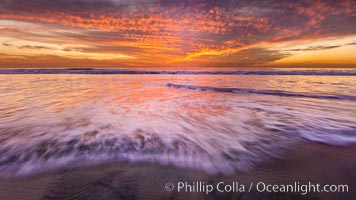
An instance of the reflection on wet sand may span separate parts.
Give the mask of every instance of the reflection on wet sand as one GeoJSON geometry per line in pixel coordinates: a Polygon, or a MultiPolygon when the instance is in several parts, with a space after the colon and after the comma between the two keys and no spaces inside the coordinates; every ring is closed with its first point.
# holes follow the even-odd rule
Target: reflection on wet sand
{"type": "Polygon", "coordinates": [[[72,170],[61,172],[44,195],[43,199],[53,200],[68,199],[105,199],[109,200],[120,199],[249,199],[254,198],[267,199],[309,199],[310,196],[314,199],[319,199],[314,195],[303,195],[296,193],[270,193],[266,192],[260,193],[255,189],[250,192],[236,192],[222,193],[215,190],[209,194],[193,192],[178,192],[176,189],[169,193],[165,189],[165,184],[169,183],[186,182],[191,183],[197,181],[201,181],[210,184],[215,185],[219,182],[228,179],[224,177],[210,177],[197,173],[180,171],[170,168],[164,168],[148,166],[111,166],[104,169],[98,170],[91,169],[87,170],[72,170]]]}
{"type": "Polygon", "coordinates": [[[292,199],[349,199],[356,194],[352,188],[356,187],[354,168],[356,167],[355,147],[344,148],[332,147],[325,147],[325,145],[305,143],[291,150],[288,154],[286,159],[276,159],[251,171],[228,176],[222,175],[216,175],[212,176],[199,171],[187,170],[172,167],[142,164],[109,164],[86,168],[75,168],[53,172],[32,177],[25,177],[0,181],[0,199],[12,199],[7,197],[17,197],[15,199],[38,199],[51,200],[74,199],[84,200],[89,199],[111,200],[122,199],[292,199]],[[349,192],[343,193],[311,193],[304,195],[297,193],[277,193],[259,192],[255,189],[250,192],[236,192],[222,193],[215,190],[208,194],[196,192],[179,192],[175,190],[169,193],[165,189],[165,183],[186,182],[190,183],[199,181],[215,185],[219,182],[231,183],[237,181],[241,184],[247,185],[251,182],[263,182],[267,184],[290,184],[296,181],[303,183],[311,182],[322,184],[347,184],[350,188],[349,192]],[[11,185],[16,185],[16,188],[9,189],[11,185]]]}

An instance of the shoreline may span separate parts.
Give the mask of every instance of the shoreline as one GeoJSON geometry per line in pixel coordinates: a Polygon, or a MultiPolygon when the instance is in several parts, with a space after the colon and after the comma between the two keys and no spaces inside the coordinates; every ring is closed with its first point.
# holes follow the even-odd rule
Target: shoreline
{"type": "Polygon", "coordinates": [[[169,166],[162,166],[151,164],[130,164],[126,163],[116,164],[105,164],[88,167],[78,167],[71,169],[52,171],[33,176],[9,178],[0,178],[0,199],[14,199],[18,200],[37,199],[70,199],[74,197],[78,199],[122,199],[202,199],[228,199],[245,196],[249,199],[259,199],[270,198],[271,193],[261,193],[255,192],[243,194],[239,193],[212,193],[206,196],[205,193],[193,192],[167,192],[164,187],[167,182],[176,183],[181,181],[194,182],[201,181],[205,183],[216,183],[222,181],[228,183],[237,182],[247,185],[251,182],[264,182],[268,184],[290,184],[296,181],[303,183],[310,182],[324,184],[347,184],[350,192],[344,193],[311,193],[307,195],[303,195],[284,193],[274,194],[275,198],[290,199],[352,199],[356,194],[356,175],[353,171],[356,167],[356,146],[342,147],[337,147],[316,143],[304,142],[287,151],[283,159],[273,159],[247,172],[237,172],[231,175],[209,175],[203,172],[169,166]]]}

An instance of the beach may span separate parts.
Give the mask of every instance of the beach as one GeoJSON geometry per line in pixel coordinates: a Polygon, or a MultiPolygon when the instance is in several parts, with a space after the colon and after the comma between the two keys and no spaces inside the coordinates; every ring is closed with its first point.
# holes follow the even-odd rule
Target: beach
{"type": "Polygon", "coordinates": [[[0,75],[3,84],[0,87],[0,165],[0,199],[199,199],[351,199],[355,194],[355,145],[356,141],[354,79],[353,72],[318,72],[301,71],[297,73],[276,71],[267,74],[256,71],[245,71],[232,74],[193,74],[136,74],[18,74],[0,75]]]}
{"type": "Polygon", "coordinates": [[[129,199],[352,199],[356,194],[354,189],[356,185],[354,170],[356,166],[355,147],[342,148],[338,147],[331,147],[321,144],[304,143],[286,152],[286,157],[282,159],[276,159],[261,165],[253,170],[227,175],[211,175],[198,171],[172,167],[144,164],[117,164],[113,163],[90,167],[83,167],[53,171],[38,175],[6,179],[2,178],[0,182],[0,199],[16,199],[20,200],[33,199],[129,199]],[[297,181],[304,183],[311,181],[322,185],[329,184],[345,184],[349,185],[349,191],[332,193],[322,192],[314,192],[304,195],[296,193],[272,193],[255,191],[242,193],[238,192],[231,193],[212,192],[207,195],[202,192],[180,192],[174,191],[168,192],[164,189],[167,182],[175,183],[180,181],[215,183],[221,182],[230,183],[237,181],[241,184],[248,184],[252,182],[263,182],[267,184],[288,184],[297,181]]]}
{"type": "Polygon", "coordinates": [[[329,200],[356,199],[356,58],[356,31],[355,20],[356,0],[295,1],[287,0],[262,1],[258,0],[59,0],[0,0],[0,200],[63,200],[199,199],[216,200],[283,199],[329,200]]]}
{"type": "Polygon", "coordinates": [[[149,200],[154,199],[215,200],[352,200],[356,198],[356,52],[356,0],[299,0],[277,0],[271,1],[249,0],[26,0],[0,0],[0,200],[149,200]]]}

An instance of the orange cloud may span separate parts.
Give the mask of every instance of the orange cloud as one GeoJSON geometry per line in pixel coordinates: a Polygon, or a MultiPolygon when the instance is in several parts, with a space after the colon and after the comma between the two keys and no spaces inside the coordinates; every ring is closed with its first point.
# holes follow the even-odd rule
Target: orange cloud
{"type": "MultiPolygon", "coordinates": [[[[228,0],[207,2],[202,0],[194,1],[171,1],[167,0],[131,1],[112,0],[94,1],[75,0],[71,1],[57,0],[50,1],[44,0],[33,1],[17,0],[3,0],[0,4],[0,41],[14,41],[18,43],[17,48],[4,45],[0,46],[0,50],[10,55],[25,55],[29,56],[48,55],[57,56],[55,61],[61,57],[65,60],[69,51],[79,56],[79,60],[93,60],[100,57],[112,59],[112,66],[117,66],[116,57],[137,58],[130,61],[129,65],[180,65],[185,65],[190,62],[203,61],[197,58],[215,57],[214,63],[224,62],[221,57],[229,57],[229,62],[234,63],[232,55],[236,55],[241,51],[249,49],[271,49],[276,50],[275,46],[281,43],[331,37],[340,37],[356,34],[356,29],[353,25],[355,17],[355,2],[350,0],[343,0],[337,3],[331,0],[321,1],[304,0],[300,1],[285,1],[279,0],[270,2],[253,0],[247,1],[238,1],[228,0]],[[23,48],[30,47],[45,47],[43,48],[23,48]]],[[[276,59],[282,58],[268,53],[261,55],[276,59]]],[[[260,61],[270,61],[270,59],[260,57],[260,61]]],[[[0,60],[0,65],[4,65],[5,61],[0,60]]],[[[255,64],[262,64],[258,60],[255,64]]],[[[239,58],[234,59],[239,63],[239,58]]]]}

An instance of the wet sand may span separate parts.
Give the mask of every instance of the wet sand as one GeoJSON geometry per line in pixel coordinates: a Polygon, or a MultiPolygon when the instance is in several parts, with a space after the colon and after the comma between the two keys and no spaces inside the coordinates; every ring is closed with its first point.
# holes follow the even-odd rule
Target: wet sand
{"type": "Polygon", "coordinates": [[[356,146],[348,147],[333,147],[321,144],[311,143],[302,143],[287,151],[283,159],[274,159],[261,165],[255,169],[247,172],[238,172],[232,175],[209,175],[199,171],[182,169],[169,166],[162,166],[147,164],[109,164],[92,167],[85,167],[54,171],[30,177],[4,178],[0,179],[0,199],[9,200],[56,199],[98,199],[102,200],[111,199],[232,199],[354,199],[356,195],[356,146]],[[348,193],[313,193],[305,195],[293,193],[261,193],[256,191],[241,193],[237,192],[223,193],[214,191],[208,194],[195,192],[191,193],[173,191],[169,192],[165,191],[165,184],[169,182],[174,183],[186,181],[191,182],[202,181],[206,183],[213,184],[223,181],[227,183],[237,182],[241,184],[248,185],[252,182],[256,183],[261,181],[267,184],[290,184],[296,181],[303,183],[318,183],[322,185],[329,184],[346,184],[350,187],[348,193]]]}

